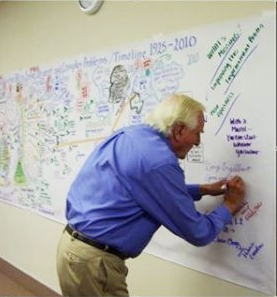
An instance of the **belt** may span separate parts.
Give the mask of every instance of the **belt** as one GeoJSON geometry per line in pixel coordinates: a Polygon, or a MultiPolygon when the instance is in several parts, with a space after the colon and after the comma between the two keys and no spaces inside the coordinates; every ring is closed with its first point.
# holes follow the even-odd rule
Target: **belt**
{"type": "Polygon", "coordinates": [[[108,245],[103,244],[96,241],[88,238],[82,235],[77,231],[73,229],[68,225],[66,225],[65,230],[74,238],[79,240],[83,242],[99,249],[117,256],[122,259],[124,260],[128,258],[127,257],[117,250],[113,248],[108,245]]]}

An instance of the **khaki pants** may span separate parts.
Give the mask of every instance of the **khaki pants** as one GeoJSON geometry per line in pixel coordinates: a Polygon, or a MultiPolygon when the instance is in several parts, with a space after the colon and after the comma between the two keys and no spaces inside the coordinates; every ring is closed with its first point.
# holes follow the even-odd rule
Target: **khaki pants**
{"type": "Polygon", "coordinates": [[[57,271],[63,296],[111,296],[129,296],[126,281],[128,270],[123,260],[116,256],[91,246],[81,241],[70,236],[67,231],[63,231],[63,233],[59,243],[57,254],[57,271]]]}

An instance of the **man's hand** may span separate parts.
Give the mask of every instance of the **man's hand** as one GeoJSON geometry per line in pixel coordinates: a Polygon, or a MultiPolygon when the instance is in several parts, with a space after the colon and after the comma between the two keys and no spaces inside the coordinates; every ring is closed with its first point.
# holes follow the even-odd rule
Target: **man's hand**
{"type": "Polygon", "coordinates": [[[224,197],[224,203],[231,213],[234,214],[239,210],[242,204],[245,194],[245,186],[244,182],[240,176],[234,176],[233,178],[228,181],[227,186],[224,197]]]}
{"type": "Polygon", "coordinates": [[[227,186],[227,179],[223,179],[219,181],[214,183],[200,185],[200,190],[201,196],[206,195],[210,195],[215,196],[224,194],[226,190],[227,186]]]}

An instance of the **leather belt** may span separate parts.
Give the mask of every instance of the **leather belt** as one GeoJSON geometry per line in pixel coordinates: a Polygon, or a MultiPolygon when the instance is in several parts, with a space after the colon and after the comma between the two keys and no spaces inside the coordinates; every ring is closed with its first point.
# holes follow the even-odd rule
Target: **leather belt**
{"type": "Polygon", "coordinates": [[[65,230],[74,238],[79,240],[83,242],[99,249],[117,256],[122,259],[124,260],[128,258],[125,256],[117,250],[113,248],[108,245],[102,244],[94,240],[88,238],[84,236],[77,231],[73,229],[68,225],[66,225],[65,230]]]}

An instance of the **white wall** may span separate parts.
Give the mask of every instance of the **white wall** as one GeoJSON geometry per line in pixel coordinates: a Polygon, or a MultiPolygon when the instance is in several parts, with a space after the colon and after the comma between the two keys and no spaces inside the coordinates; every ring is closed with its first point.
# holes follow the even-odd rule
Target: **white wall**
{"type": "MultiPolygon", "coordinates": [[[[181,31],[186,29],[260,13],[266,10],[275,10],[275,4],[271,1],[257,1],[235,2],[221,1],[217,2],[205,1],[139,1],[128,0],[120,2],[106,0],[100,11],[95,15],[85,15],[77,8],[77,1],[46,2],[40,1],[24,1],[0,2],[0,76],[23,68],[57,62],[64,58],[74,57],[81,53],[92,53],[96,50],[119,46],[136,41],[144,40],[160,33],[168,33],[181,31]]],[[[55,268],[55,258],[56,248],[63,225],[46,219],[35,214],[0,202],[0,256],[7,261],[56,291],[60,293],[55,268]]],[[[200,273],[143,253],[139,258],[127,261],[129,268],[128,284],[131,295],[196,296],[264,296],[259,293],[200,273]]]]}

